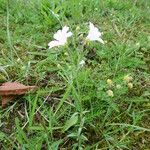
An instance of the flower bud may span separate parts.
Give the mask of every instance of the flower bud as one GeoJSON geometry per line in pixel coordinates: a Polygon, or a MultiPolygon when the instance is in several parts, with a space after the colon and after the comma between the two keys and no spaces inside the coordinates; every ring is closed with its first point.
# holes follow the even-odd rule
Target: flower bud
{"type": "Polygon", "coordinates": [[[17,62],[20,62],[22,60],[19,58],[18,57],[17,62]]]}
{"type": "Polygon", "coordinates": [[[66,52],[63,54],[66,56],[70,55],[66,52]]]}
{"type": "Polygon", "coordinates": [[[57,68],[61,68],[61,65],[59,64],[57,64],[57,68]]]}
{"type": "Polygon", "coordinates": [[[82,68],[85,64],[85,61],[83,60],[82,59],[79,63],[79,64],[82,68]]]}
{"type": "Polygon", "coordinates": [[[108,90],[107,92],[108,96],[113,97],[114,95],[112,90],[108,90]]]}
{"type": "Polygon", "coordinates": [[[79,36],[79,40],[80,38],[82,41],[83,37],[83,34],[80,34],[79,36]]]}
{"type": "Polygon", "coordinates": [[[128,83],[134,79],[129,75],[125,75],[127,76],[124,76],[124,80],[127,84],[128,83]]]}
{"type": "Polygon", "coordinates": [[[76,32],[78,32],[80,30],[80,26],[77,26],[76,28],[76,32]]]}
{"type": "Polygon", "coordinates": [[[117,84],[116,87],[117,89],[121,89],[122,88],[120,84],[117,84]]]}
{"type": "Polygon", "coordinates": [[[111,79],[107,79],[107,83],[110,87],[111,86],[113,85],[113,81],[111,79]]]}
{"type": "Polygon", "coordinates": [[[130,81],[128,84],[128,88],[131,89],[133,88],[133,85],[130,81]]]}

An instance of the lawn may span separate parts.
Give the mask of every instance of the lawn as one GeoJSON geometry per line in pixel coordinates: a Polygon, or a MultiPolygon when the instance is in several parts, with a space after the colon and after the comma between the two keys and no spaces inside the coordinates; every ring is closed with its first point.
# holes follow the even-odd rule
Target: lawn
{"type": "Polygon", "coordinates": [[[0,107],[0,149],[3,150],[150,150],[150,0],[49,0],[0,0],[0,84],[7,82],[19,82],[25,85],[36,85],[37,89],[22,96],[17,97],[4,108],[0,107]],[[72,34],[64,45],[49,48],[48,43],[54,40],[53,35],[67,25],[72,34]],[[97,41],[91,41],[86,38],[89,31],[89,21],[102,33],[101,37],[104,43],[97,41]]]}

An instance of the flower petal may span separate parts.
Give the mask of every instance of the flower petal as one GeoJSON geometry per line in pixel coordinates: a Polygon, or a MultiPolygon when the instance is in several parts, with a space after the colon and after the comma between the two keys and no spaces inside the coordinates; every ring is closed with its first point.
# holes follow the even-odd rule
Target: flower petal
{"type": "Polygon", "coordinates": [[[74,34],[72,32],[68,32],[67,35],[67,37],[70,37],[74,34]]]}
{"type": "Polygon", "coordinates": [[[100,37],[97,41],[101,42],[102,44],[106,44],[105,43],[100,37]]]}
{"type": "Polygon", "coordinates": [[[62,29],[62,33],[67,33],[69,29],[69,27],[68,26],[64,26],[62,29]]]}
{"type": "Polygon", "coordinates": [[[54,40],[55,41],[52,41],[48,43],[49,49],[54,48],[52,47],[60,46],[62,44],[58,41],[54,40]]]}
{"type": "Polygon", "coordinates": [[[61,30],[59,30],[53,35],[55,36],[53,36],[55,40],[59,40],[62,33],[61,30]]]}

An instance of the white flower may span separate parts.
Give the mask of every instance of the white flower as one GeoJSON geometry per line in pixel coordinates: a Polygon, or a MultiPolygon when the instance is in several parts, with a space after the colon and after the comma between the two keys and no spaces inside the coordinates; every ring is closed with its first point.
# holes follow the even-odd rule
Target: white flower
{"type": "Polygon", "coordinates": [[[67,38],[72,36],[72,32],[69,32],[69,27],[65,26],[61,29],[63,30],[59,30],[54,34],[53,38],[56,39],[48,43],[49,48],[52,48],[58,46],[65,45],[67,42],[67,38]]]}
{"type": "Polygon", "coordinates": [[[83,60],[82,59],[79,63],[79,64],[82,68],[85,64],[85,61],[83,60]]]}
{"type": "Polygon", "coordinates": [[[98,29],[98,28],[94,26],[90,21],[89,23],[89,27],[90,29],[88,35],[86,39],[92,41],[98,41],[102,43],[103,45],[104,43],[104,42],[101,38],[102,34],[98,29]]]}

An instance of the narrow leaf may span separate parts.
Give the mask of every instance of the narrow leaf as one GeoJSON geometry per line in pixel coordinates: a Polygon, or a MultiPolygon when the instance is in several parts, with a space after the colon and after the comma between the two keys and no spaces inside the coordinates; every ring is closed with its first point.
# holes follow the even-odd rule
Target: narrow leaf
{"type": "Polygon", "coordinates": [[[73,114],[69,120],[67,120],[63,128],[63,130],[64,132],[68,130],[68,129],[76,124],[78,120],[78,116],[76,112],[75,114],[73,114]]]}

